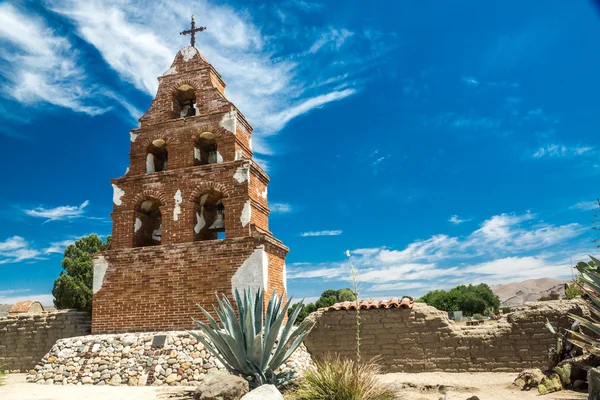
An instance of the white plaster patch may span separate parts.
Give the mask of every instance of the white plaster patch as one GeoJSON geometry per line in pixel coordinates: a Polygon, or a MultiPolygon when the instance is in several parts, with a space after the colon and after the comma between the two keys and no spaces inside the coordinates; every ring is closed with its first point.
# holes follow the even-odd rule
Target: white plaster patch
{"type": "Polygon", "coordinates": [[[232,284],[232,290],[242,292],[246,289],[250,289],[254,293],[260,290],[268,290],[268,256],[263,247],[255,250],[244,262],[238,269],[231,280],[232,284]]]}
{"type": "Polygon", "coordinates": [[[126,174],[128,174],[130,170],[129,166],[128,168],[127,166],[125,173],[126,174]]]}
{"type": "Polygon", "coordinates": [[[192,46],[188,46],[180,50],[180,54],[183,56],[183,60],[187,62],[188,61],[189,61],[197,54],[197,50],[193,47],[192,46]]]}
{"type": "Polygon", "coordinates": [[[142,226],[142,222],[141,219],[136,217],[134,225],[134,233],[137,233],[142,226]]]}
{"type": "Polygon", "coordinates": [[[216,159],[217,163],[223,163],[223,158],[221,154],[217,151],[216,154],[216,159]]]}
{"type": "Polygon", "coordinates": [[[113,190],[113,203],[118,206],[122,205],[122,201],[121,199],[125,194],[125,192],[116,185],[114,184],[112,184],[113,190]]]}
{"type": "Polygon", "coordinates": [[[174,197],[175,202],[175,206],[173,212],[173,220],[177,222],[179,218],[179,214],[181,214],[181,209],[180,205],[183,201],[182,197],[182,193],[180,189],[178,189],[174,197]]]}
{"type": "Polygon", "coordinates": [[[242,223],[243,228],[244,227],[250,222],[251,216],[251,202],[249,199],[244,205],[241,215],[240,219],[242,223]]]}
{"type": "Polygon", "coordinates": [[[283,268],[282,275],[284,290],[287,294],[287,268],[285,263],[284,262],[283,268]]]}
{"type": "Polygon", "coordinates": [[[177,73],[176,67],[175,66],[171,66],[163,75],[163,76],[172,75],[177,73]]]}
{"type": "Polygon", "coordinates": [[[131,142],[135,142],[136,138],[137,139],[138,136],[139,135],[133,132],[130,132],[130,140],[131,142]]]}
{"type": "Polygon", "coordinates": [[[93,294],[96,294],[102,287],[105,275],[108,268],[108,262],[104,256],[99,256],[93,259],[94,272],[93,273],[93,294]]]}
{"type": "Polygon", "coordinates": [[[262,193],[262,197],[265,199],[267,199],[268,193],[268,189],[266,186],[264,190],[262,193]]]}
{"type": "Polygon", "coordinates": [[[224,128],[228,130],[235,135],[236,134],[237,110],[233,110],[229,112],[225,114],[224,114],[219,124],[219,126],[224,128]]]}
{"type": "Polygon", "coordinates": [[[249,143],[249,147],[251,151],[252,149],[252,137],[250,137],[248,143],[249,143]]]}
{"type": "Polygon", "coordinates": [[[194,158],[199,161],[203,161],[201,159],[201,152],[199,148],[195,147],[194,148],[194,158]]]}
{"type": "Polygon", "coordinates": [[[197,222],[194,228],[194,232],[197,234],[206,226],[206,222],[202,214],[196,213],[197,222]]]}
{"type": "Polygon", "coordinates": [[[250,175],[249,168],[247,167],[238,167],[233,176],[234,179],[238,181],[238,183],[241,183],[245,181],[249,181],[250,179],[250,175]]]}
{"type": "Polygon", "coordinates": [[[240,160],[242,160],[243,156],[243,151],[241,150],[236,150],[235,153],[235,159],[234,159],[235,161],[240,160]]]}
{"type": "Polygon", "coordinates": [[[147,155],[146,162],[146,172],[149,173],[154,173],[155,171],[154,155],[152,153],[148,153],[147,155]]]}

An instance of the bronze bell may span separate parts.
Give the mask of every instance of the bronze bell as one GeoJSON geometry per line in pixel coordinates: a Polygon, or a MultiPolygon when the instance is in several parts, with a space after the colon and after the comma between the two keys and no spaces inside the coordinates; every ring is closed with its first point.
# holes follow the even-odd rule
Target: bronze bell
{"type": "Polygon", "coordinates": [[[217,205],[217,211],[215,219],[213,223],[209,228],[210,230],[215,231],[224,231],[224,207],[221,201],[217,205]]]}

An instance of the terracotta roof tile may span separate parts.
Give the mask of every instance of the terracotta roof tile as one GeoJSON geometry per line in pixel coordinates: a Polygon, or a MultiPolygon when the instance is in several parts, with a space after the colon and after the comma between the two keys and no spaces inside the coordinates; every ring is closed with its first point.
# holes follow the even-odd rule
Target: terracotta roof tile
{"type": "MultiPolygon", "coordinates": [[[[359,305],[360,309],[377,309],[382,308],[387,309],[392,308],[396,308],[413,309],[414,301],[409,299],[405,297],[400,300],[396,299],[392,299],[387,301],[375,300],[360,300],[359,305]]],[[[357,309],[356,302],[341,302],[329,307],[323,308],[324,311],[353,310],[357,309]]]]}
{"type": "Polygon", "coordinates": [[[13,305],[9,312],[9,315],[13,314],[27,313],[32,305],[36,304],[36,302],[43,311],[43,307],[38,301],[34,301],[28,300],[27,301],[23,301],[19,302],[13,305]]]}

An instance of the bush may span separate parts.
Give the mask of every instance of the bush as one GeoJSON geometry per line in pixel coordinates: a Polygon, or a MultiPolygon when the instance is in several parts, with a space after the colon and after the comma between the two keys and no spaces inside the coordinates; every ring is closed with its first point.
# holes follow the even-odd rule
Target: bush
{"type": "Polygon", "coordinates": [[[473,314],[472,318],[476,320],[483,320],[484,318],[482,314],[476,313],[477,314],[473,314]]]}
{"type": "Polygon", "coordinates": [[[320,308],[329,307],[339,302],[350,301],[355,301],[356,297],[353,291],[347,288],[336,290],[330,289],[323,292],[318,300],[314,303],[309,303],[305,305],[298,303],[295,304],[289,309],[288,314],[293,313],[298,306],[302,308],[298,315],[297,323],[301,322],[311,313],[320,308]]]}
{"type": "Polygon", "coordinates": [[[110,235],[105,243],[95,233],[77,240],[74,244],[69,245],[65,251],[62,266],[66,273],[62,272],[56,280],[52,292],[56,308],[61,309],[72,309],[80,311],[91,311],[92,303],[93,264],[91,255],[99,251],[106,249],[110,244],[110,235]]]}
{"type": "Polygon", "coordinates": [[[437,290],[431,291],[424,295],[420,300],[442,311],[463,311],[466,317],[476,313],[481,314],[495,312],[500,307],[500,301],[498,296],[493,293],[487,284],[480,284],[478,285],[460,285],[448,291],[442,290],[437,290]]]}
{"type": "Polygon", "coordinates": [[[391,400],[396,398],[396,393],[392,388],[381,383],[376,376],[382,373],[382,369],[377,363],[377,358],[367,362],[357,362],[347,359],[343,360],[338,356],[327,355],[323,360],[315,361],[315,368],[306,370],[304,374],[304,378],[296,394],[297,400],[391,400]]]}

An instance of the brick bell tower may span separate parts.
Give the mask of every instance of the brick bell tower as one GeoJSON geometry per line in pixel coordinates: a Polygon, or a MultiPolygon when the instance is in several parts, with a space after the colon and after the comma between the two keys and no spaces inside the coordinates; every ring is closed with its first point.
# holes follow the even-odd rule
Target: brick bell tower
{"type": "Polygon", "coordinates": [[[123,177],[113,179],[112,248],[94,257],[92,333],[188,329],[193,327],[192,317],[202,317],[196,305],[212,310],[216,293],[227,295],[231,300],[234,289],[262,289],[269,294],[274,290],[283,297],[286,290],[285,257],[289,249],[273,236],[268,227],[267,174],[252,160],[251,125],[224,94],[225,84],[220,75],[193,45],[179,51],[171,67],[160,77],[158,91],[149,109],[140,119],[140,126],[130,132],[130,167],[123,177]]]}

